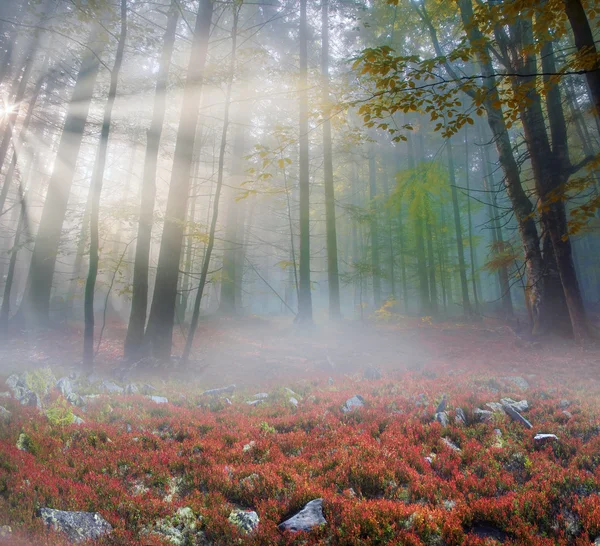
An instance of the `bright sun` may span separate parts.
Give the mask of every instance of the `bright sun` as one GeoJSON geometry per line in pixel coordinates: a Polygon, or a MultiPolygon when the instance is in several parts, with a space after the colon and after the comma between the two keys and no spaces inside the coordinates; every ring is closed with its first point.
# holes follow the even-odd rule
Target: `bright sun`
{"type": "Polygon", "coordinates": [[[0,106],[0,117],[3,117],[10,114],[14,111],[15,105],[9,103],[5,103],[1,105],[0,106]]]}

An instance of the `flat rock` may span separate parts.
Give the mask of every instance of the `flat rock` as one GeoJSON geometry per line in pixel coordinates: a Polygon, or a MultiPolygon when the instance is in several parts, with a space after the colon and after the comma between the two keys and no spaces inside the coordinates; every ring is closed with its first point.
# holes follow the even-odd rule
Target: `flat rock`
{"type": "Polygon", "coordinates": [[[493,402],[488,402],[490,403],[486,403],[486,406],[490,408],[494,413],[501,412],[505,409],[501,403],[493,402]]]}
{"type": "Polygon", "coordinates": [[[488,410],[483,410],[479,408],[476,408],[473,412],[474,417],[477,421],[482,422],[487,422],[491,420],[493,416],[493,412],[488,410]]]}
{"type": "Polygon", "coordinates": [[[230,385],[225,387],[224,387],[212,389],[207,390],[201,393],[201,395],[213,396],[228,393],[233,393],[236,387],[235,383],[230,385]]]}
{"type": "Polygon", "coordinates": [[[363,397],[359,395],[356,395],[349,399],[348,399],[342,407],[342,412],[346,413],[352,411],[356,409],[364,406],[364,401],[363,397]]]}
{"type": "Polygon", "coordinates": [[[290,397],[289,401],[291,405],[295,406],[293,407],[298,407],[299,402],[298,401],[295,397],[290,397]]]}
{"type": "Polygon", "coordinates": [[[502,398],[501,402],[503,406],[509,405],[510,406],[517,411],[521,413],[529,409],[529,405],[527,400],[522,400],[517,402],[510,398],[502,398]]]}
{"type": "Polygon", "coordinates": [[[47,526],[52,528],[57,531],[61,531],[65,533],[70,541],[74,543],[90,540],[95,540],[112,531],[112,527],[99,513],[93,512],[76,512],[57,510],[42,507],[38,513],[47,526]]]}
{"type": "Polygon", "coordinates": [[[520,423],[529,429],[533,428],[532,424],[516,410],[510,405],[504,405],[504,409],[511,418],[513,420],[520,423]]]}
{"type": "Polygon", "coordinates": [[[327,523],[323,514],[322,507],[323,499],[319,498],[309,502],[295,515],[278,525],[280,530],[284,531],[288,530],[293,532],[304,531],[309,531],[313,528],[327,523]]]}
{"type": "Polygon", "coordinates": [[[154,402],[158,404],[161,404],[168,403],[168,399],[165,397],[153,395],[148,395],[148,398],[154,402]]]}
{"type": "Polygon", "coordinates": [[[107,380],[104,380],[101,385],[102,389],[106,392],[110,394],[122,394],[124,391],[124,389],[115,383],[111,381],[107,380]]]}
{"type": "Polygon", "coordinates": [[[263,402],[263,400],[261,399],[258,399],[254,400],[245,402],[249,405],[254,406],[264,403],[263,402]]]}
{"type": "Polygon", "coordinates": [[[264,392],[261,392],[254,395],[254,399],[259,400],[263,400],[268,398],[269,396],[269,394],[264,392]]]}
{"type": "Polygon", "coordinates": [[[249,533],[253,531],[257,528],[260,521],[258,515],[255,511],[248,511],[236,509],[230,513],[228,520],[237,527],[245,533],[249,533]]]}
{"type": "Polygon", "coordinates": [[[548,440],[558,440],[558,438],[555,434],[539,433],[535,435],[534,440],[534,441],[541,442],[548,440]]]}

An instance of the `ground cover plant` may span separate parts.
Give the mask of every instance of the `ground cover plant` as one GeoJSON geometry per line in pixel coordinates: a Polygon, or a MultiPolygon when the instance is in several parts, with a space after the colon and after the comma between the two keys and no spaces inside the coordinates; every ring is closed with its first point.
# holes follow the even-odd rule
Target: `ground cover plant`
{"type": "Polygon", "coordinates": [[[379,369],[373,366],[348,373],[322,371],[284,382],[274,381],[260,389],[252,385],[213,394],[173,381],[153,386],[73,377],[70,392],[45,369],[27,374],[28,383],[36,388],[42,408],[24,405],[9,394],[2,398],[3,413],[0,428],[0,525],[11,526],[10,543],[59,545],[70,542],[64,534],[49,530],[39,514],[42,508],[100,513],[113,530],[91,544],[344,544],[475,545],[479,544],[590,545],[600,534],[600,388],[590,380],[570,383],[529,371],[521,376],[467,364],[461,368],[379,369]],[[301,533],[280,530],[277,526],[313,499],[321,499],[325,523],[301,533]],[[244,527],[239,520],[252,510],[259,520],[244,527]],[[532,427],[508,415],[513,407],[532,427]]]}

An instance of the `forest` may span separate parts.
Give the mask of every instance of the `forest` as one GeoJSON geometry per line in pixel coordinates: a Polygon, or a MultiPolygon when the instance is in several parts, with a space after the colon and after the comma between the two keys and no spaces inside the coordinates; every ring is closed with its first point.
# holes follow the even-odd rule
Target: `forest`
{"type": "Polygon", "coordinates": [[[0,499],[0,543],[53,546],[74,543],[115,545],[354,544],[442,545],[525,544],[536,546],[600,544],[600,45],[600,8],[594,0],[0,0],[0,392],[0,499]]]}

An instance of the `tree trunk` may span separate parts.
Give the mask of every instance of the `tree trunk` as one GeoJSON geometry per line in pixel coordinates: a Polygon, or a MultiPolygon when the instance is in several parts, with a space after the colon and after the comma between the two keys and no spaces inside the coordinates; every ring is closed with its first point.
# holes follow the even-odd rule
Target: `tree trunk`
{"type": "Polygon", "coordinates": [[[329,104],[330,100],[329,93],[329,55],[328,0],[322,0],[321,4],[322,10],[322,77],[323,81],[322,88],[323,113],[324,117],[323,124],[324,176],[326,224],[327,258],[328,273],[329,319],[340,319],[340,291],[339,286],[337,240],[335,209],[332,149],[331,124],[329,118],[330,113],[329,104]]]}
{"type": "Polygon", "coordinates": [[[156,173],[160,142],[166,107],[166,97],[169,69],[174,46],[178,15],[178,9],[176,0],[172,0],[163,41],[163,47],[157,77],[151,125],[148,130],[141,193],[140,210],[133,273],[131,310],[124,348],[125,357],[132,358],[140,349],[143,341],[148,303],[148,282],[150,251],[156,189],[156,173]]]}
{"type": "Polygon", "coordinates": [[[454,223],[456,238],[459,267],[459,273],[462,296],[463,312],[467,317],[473,315],[469,298],[464,255],[464,248],[462,234],[462,230],[456,185],[453,151],[451,139],[447,139],[447,155],[450,180],[453,209],[454,223]]]}
{"type": "Polygon", "coordinates": [[[378,214],[377,200],[376,172],[375,152],[373,143],[371,143],[369,149],[369,202],[370,222],[371,256],[373,291],[374,305],[376,310],[381,307],[381,289],[379,247],[378,214]]]}
{"type": "Polygon", "coordinates": [[[179,128],[176,141],[171,179],[159,255],[154,292],[145,338],[151,352],[158,358],[169,358],[171,351],[178,277],[183,235],[183,221],[185,217],[190,186],[190,175],[205,65],[208,48],[209,35],[214,3],[210,0],[201,0],[195,26],[192,48],[188,66],[188,72],[183,94],[183,100],[179,128]]]}
{"type": "Polygon", "coordinates": [[[109,134],[112,118],[112,112],[117,93],[118,79],[123,59],[127,30],[127,0],[121,0],[120,5],[121,29],[114,63],[111,74],[108,97],[104,112],[99,146],[91,183],[90,239],[89,270],[85,286],[84,305],[84,320],[85,324],[84,335],[83,360],[84,367],[91,372],[93,370],[94,358],[94,295],[99,263],[99,209],[107,155],[109,134]]]}
{"type": "Polygon", "coordinates": [[[307,0],[300,0],[300,26],[299,31],[300,53],[299,109],[299,149],[300,231],[299,283],[299,296],[297,322],[302,323],[312,323],[312,303],[310,273],[310,210],[309,206],[310,184],[309,176],[308,99],[308,73],[307,0]]]}
{"type": "Polygon", "coordinates": [[[75,164],[78,156],[95,83],[100,65],[99,57],[106,43],[98,40],[100,24],[96,24],[91,32],[87,49],[80,68],[67,113],[52,174],[50,178],[32,257],[25,291],[18,315],[20,319],[29,324],[40,324],[49,322],[49,312],[50,296],[62,229],[75,170],[75,164]]]}
{"type": "Polygon", "coordinates": [[[433,247],[433,234],[432,223],[429,211],[427,211],[425,221],[426,228],[427,250],[428,267],[429,277],[429,290],[431,305],[431,311],[436,316],[439,310],[435,270],[435,261],[433,247]]]}
{"type": "Polygon", "coordinates": [[[466,127],[465,130],[465,177],[467,196],[467,206],[468,228],[470,259],[471,276],[474,300],[476,314],[480,313],[478,292],[476,278],[476,250],[474,246],[473,237],[470,188],[470,179],[469,172],[470,168],[469,157],[469,149],[467,135],[468,135],[466,127]]]}
{"type": "Polygon", "coordinates": [[[586,66],[590,66],[585,74],[587,82],[589,86],[596,116],[600,119],[600,58],[598,55],[592,30],[583,6],[581,0],[564,0],[566,13],[573,31],[576,46],[580,55],[586,58],[593,58],[594,62],[590,64],[586,62],[586,66]]]}

